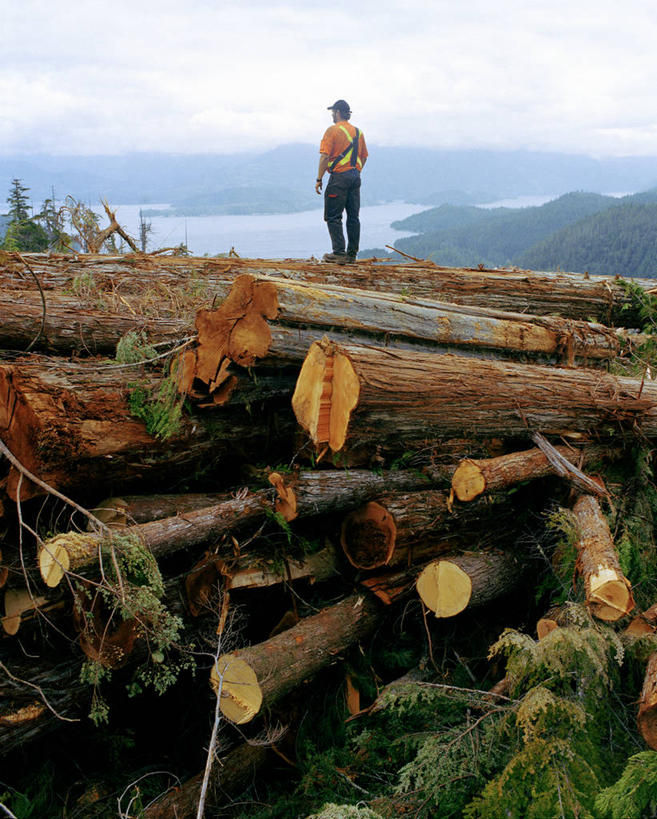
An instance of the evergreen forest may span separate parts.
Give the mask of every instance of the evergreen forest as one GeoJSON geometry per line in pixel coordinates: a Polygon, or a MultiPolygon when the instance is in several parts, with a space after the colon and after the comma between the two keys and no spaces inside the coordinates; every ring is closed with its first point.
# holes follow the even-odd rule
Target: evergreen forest
{"type": "MultiPolygon", "coordinates": [[[[536,270],[561,270],[575,272],[653,278],[657,273],[656,257],[657,223],[657,188],[640,194],[618,198],[591,193],[571,192],[541,206],[521,208],[486,208],[445,204],[414,215],[392,225],[399,230],[412,231],[417,235],[396,240],[395,247],[404,253],[445,266],[484,267],[517,267],[536,270]]],[[[362,255],[391,256],[387,251],[367,250],[362,255]]]]}

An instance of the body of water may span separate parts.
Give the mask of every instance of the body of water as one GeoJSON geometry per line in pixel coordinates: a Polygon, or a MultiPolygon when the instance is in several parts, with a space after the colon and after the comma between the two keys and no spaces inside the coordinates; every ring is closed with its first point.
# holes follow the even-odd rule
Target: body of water
{"type": "MultiPolygon", "coordinates": [[[[322,208],[315,210],[284,214],[263,214],[196,216],[152,216],[147,219],[152,227],[148,246],[149,250],[186,244],[193,255],[215,255],[229,252],[232,247],[242,257],[275,259],[320,257],[331,248],[322,208]]],[[[361,249],[382,248],[412,233],[392,229],[391,223],[430,208],[426,205],[398,202],[361,208],[361,249]]],[[[139,209],[167,209],[169,205],[150,205],[121,205],[116,207],[117,220],[129,235],[136,238],[139,234],[139,209]]],[[[484,208],[503,207],[517,208],[540,205],[558,197],[533,195],[516,197],[480,205],[484,208]]],[[[101,226],[106,226],[106,217],[102,208],[95,208],[101,215],[101,226]]],[[[615,193],[607,195],[619,196],[624,195],[615,193]]]]}
{"type": "MultiPolygon", "coordinates": [[[[320,257],[331,248],[322,209],[296,213],[268,215],[263,214],[200,216],[151,216],[146,220],[152,224],[148,250],[175,246],[185,243],[193,255],[215,255],[228,252],[232,247],[241,257],[275,259],[320,257]]],[[[361,249],[383,247],[411,233],[395,230],[390,227],[392,222],[426,209],[425,205],[398,203],[361,207],[361,249]]],[[[135,239],[139,233],[139,209],[165,209],[168,205],[152,205],[121,205],[116,207],[117,221],[135,239]]],[[[101,226],[106,225],[106,215],[102,212],[101,226]]]]}

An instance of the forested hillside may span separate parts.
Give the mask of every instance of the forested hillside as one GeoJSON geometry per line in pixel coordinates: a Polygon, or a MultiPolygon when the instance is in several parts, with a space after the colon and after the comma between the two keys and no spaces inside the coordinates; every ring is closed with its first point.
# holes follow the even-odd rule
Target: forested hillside
{"type": "Polygon", "coordinates": [[[517,209],[501,208],[497,209],[453,208],[446,212],[441,207],[413,216],[394,225],[405,230],[425,229],[421,235],[398,240],[394,245],[404,252],[424,258],[430,258],[444,265],[462,265],[475,266],[480,263],[490,266],[502,266],[514,263],[515,257],[564,227],[607,208],[619,201],[614,198],[591,193],[573,192],[540,206],[517,209]],[[478,210],[480,214],[475,218],[472,212],[478,210]],[[462,211],[460,225],[458,218],[458,211],[462,211]],[[438,226],[428,230],[429,224],[438,226]],[[454,226],[447,227],[450,220],[454,226]]]}
{"type": "Polygon", "coordinates": [[[569,193],[541,206],[518,209],[444,206],[421,212],[394,224],[397,229],[417,231],[419,235],[397,240],[394,247],[411,256],[430,259],[442,265],[460,265],[473,267],[481,264],[492,267],[515,266],[533,269],[558,269],[583,272],[649,277],[657,276],[657,251],[655,247],[655,232],[657,228],[657,190],[652,190],[620,198],[580,192],[569,193]]]}
{"type": "Polygon", "coordinates": [[[562,269],[576,272],[603,273],[612,273],[650,278],[657,277],[657,204],[642,204],[628,203],[611,208],[565,228],[516,258],[517,265],[534,269],[562,269]]]}

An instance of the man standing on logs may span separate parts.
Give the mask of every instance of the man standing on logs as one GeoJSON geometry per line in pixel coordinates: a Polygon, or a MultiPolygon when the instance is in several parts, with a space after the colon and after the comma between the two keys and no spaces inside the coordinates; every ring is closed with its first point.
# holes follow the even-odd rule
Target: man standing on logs
{"type": "Polygon", "coordinates": [[[360,231],[359,211],[360,207],[360,173],[365,164],[368,155],[364,137],[360,130],[348,122],[351,112],[346,100],[338,100],[327,109],[332,111],[333,125],[327,129],[320,143],[320,159],[315,189],[318,195],[322,190],[324,173],[328,170],[330,178],[325,191],[324,218],[327,224],[332,246],[332,252],[324,255],[323,260],[343,264],[355,261],[359,247],[360,231]],[[342,224],[342,213],[346,210],[347,243],[346,250],[342,224]]]}

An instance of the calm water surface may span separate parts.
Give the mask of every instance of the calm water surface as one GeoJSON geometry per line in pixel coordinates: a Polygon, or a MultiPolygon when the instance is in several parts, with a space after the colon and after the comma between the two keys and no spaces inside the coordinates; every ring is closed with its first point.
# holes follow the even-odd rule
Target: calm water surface
{"type": "MultiPolygon", "coordinates": [[[[289,214],[198,216],[189,217],[161,216],[147,217],[153,229],[149,239],[149,250],[186,243],[193,255],[214,255],[228,252],[232,246],[241,257],[278,259],[318,257],[331,249],[322,209],[289,214]]],[[[390,227],[391,222],[424,210],[427,206],[405,203],[361,207],[361,249],[377,247],[381,248],[411,233],[394,230],[390,227]]],[[[166,205],[121,205],[116,208],[117,220],[132,237],[138,236],[139,208],[166,208],[166,205]]],[[[107,223],[104,213],[101,225],[107,223]]]]}

